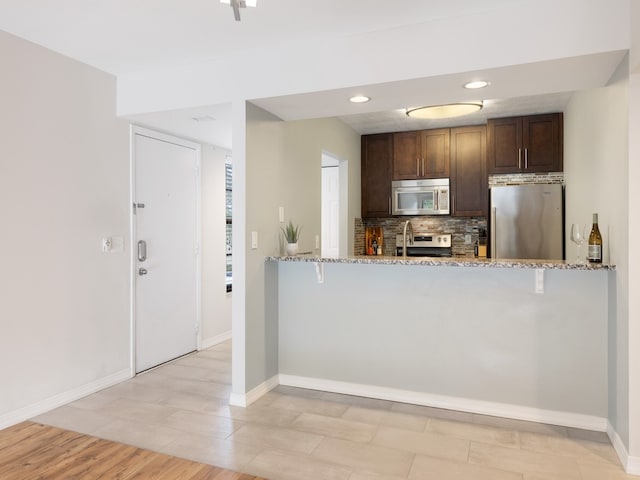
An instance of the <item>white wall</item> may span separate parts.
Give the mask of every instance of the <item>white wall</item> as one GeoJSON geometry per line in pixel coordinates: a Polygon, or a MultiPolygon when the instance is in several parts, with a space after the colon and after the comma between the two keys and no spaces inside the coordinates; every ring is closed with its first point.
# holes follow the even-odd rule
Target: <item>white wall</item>
{"type": "Polygon", "coordinates": [[[588,7],[583,0],[538,0],[510,2],[477,11],[473,14],[439,19],[426,23],[329,39],[302,41],[271,48],[256,47],[253,51],[231,55],[226,58],[174,68],[143,71],[119,76],[118,112],[123,115],[225,103],[237,99],[254,99],[411,79],[509,66],[624,49],[628,48],[629,36],[627,25],[629,0],[603,0],[588,2],[588,7]],[[419,57],[429,61],[416,61],[419,57]]]}
{"type": "Polygon", "coordinates": [[[205,348],[231,336],[231,312],[232,304],[231,293],[227,294],[225,280],[226,262],[225,243],[226,235],[225,198],[225,158],[231,155],[230,151],[223,148],[209,145],[202,145],[202,156],[201,176],[202,184],[202,346],[205,348]]]}
{"type": "Polygon", "coordinates": [[[234,291],[233,308],[233,393],[241,396],[277,374],[277,319],[269,314],[271,306],[266,304],[274,297],[265,292],[267,287],[274,284],[265,268],[264,257],[279,253],[279,241],[278,205],[282,205],[282,197],[288,187],[284,177],[287,167],[284,125],[278,118],[248,103],[246,109],[246,138],[244,142],[238,141],[234,127],[234,246],[234,252],[246,252],[237,263],[234,256],[234,286],[239,285],[240,295],[234,291]],[[252,232],[258,232],[258,249],[250,249],[252,232]]]}
{"type": "MultiPolygon", "coordinates": [[[[633,450],[631,440],[637,424],[632,420],[635,410],[631,387],[634,373],[632,357],[640,344],[632,335],[634,294],[632,272],[634,268],[633,238],[630,234],[634,227],[634,193],[632,152],[634,139],[631,116],[628,56],[623,61],[607,87],[575,93],[565,112],[565,167],[567,215],[567,225],[574,221],[588,222],[593,211],[600,214],[600,227],[605,245],[603,251],[605,259],[616,265],[609,301],[609,387],[609,421],[630,455],[637,457],[639,452],[633,450]]],[[[575,247],[567,237],[567,245],[570,249],[575,247]]]]}
{"type": "Polygon", "coordinates": [[[0,113],[0,216],[2,227],[0,243],[0,377],[2,384],[0,399],[0,427],[44,410],[77,394],[82,389],[128,377],[130,364],[129,301],[129,244],[123,253],[101,253],[101,236],[114,235],[129,240],[129,125],[115,117],[116,82],[114,77],[0,31],[0,48],[2,105],[0,113]]]}
{"type": "Polygon", "coordinates": [[[339,120],[331,119],[285,122],[257,107],[247,103],[246,124],[246,157],[239,154],[234,142],[234,190],[245,181],[246,209],[234,203],[234,252],[237,247],[235,233],[243,235],[246,246],[246,265],[242,267],[234,265],[234,279],[245,285],[246,298],[234,298],[233,316],[234,332],[234,373],[233,392],[241,395],[257,387],[278,373],[277,355],[277,270],[265,266],[264,256],[280,254],[282,249],[278,211],[279,206],[284,207],[286,220],[291,219],[305,228],[300,243],[301,251],[315,249],[315,234],[320,233],[321,219],[321,157],[323,150],[349,162],[350,197],[348,202],[350,234],[353,238],[353,221],[360,211],[359,193],[360,173],[360,136],[339,120]],[[250,249],[251,235],[255,231],[258,235],[258,249],[250,249]],[[236,337],[236,324],[239,329],[244,321],[244,342],[240,336],[236,337]],[[241,349],[246,352],[244,357],[235,352],[241,349]],[[245,217],[244,225],[235,225],[245,217]],[[241,177],[246,168],[246,178],[241,177]]]}
{"type": "MultiPolygon", "coordinates": [[[[574,258],[576,246],[570,240],[570,224],[576,222],[592,224],[592,213],[599,213],[599,227],[604,239],[603,261],[623,266],[627,260],[627,219],[628,187],[620,184],[620,178],[626,178],[628,171],[628,126],[627,111],[628,59],[625,58],[608,87],[574,93],[565,111],[564,118],[565,132],[564,174],[566,182],[566,234],[567,258],[574,258]]],[[[586,246],[582,246],[582,253],[586,255],[586,246]]]]}
{"type": "Polygon", "coordinates": [[[307,386],[323,389],[323,382],[346,382],[354,389],[343,393],[362,394],[366,391],[381,398],[392,388],[398,396],[395,400],[453,409],[459,409],[571,426],[604,430],[607,416],[607,271],[548,270],[544,272],[545,294],[534,293],[534,269],[441,267],[395,265],[324,264],[324,283],[318,285],[312,262],[279,262],[279,363],[281,375],[303,377],[307,386]]]}
{"type": "Polygon", "coordinates": [[[629,353],[629,447],[629,454],[635,459],[633,467],[636,474],[640,474],[640,367],[640,301],[640,297],[637,293],[640,289],[640,252],[636,247],[640,233],[640,164],[640,102],[640,4],[632,0],[630,20],[632,27],[632,38],[630,58],[629,105],[629,164],[628,179],[629,199],[628,210],[629,234],[628,238],[629,246],[629,339],[628,343],[629,353]]]}
{"type": "Polygon", "coordinates": [[[354,219],[360,217],[360,162],[360,135],[344,123],[334,118],[285,122],[287,168],[281,172],[287,185],[282,193],[285,210],[285,222],[290,218],[296,223],[300,223],[303,227],[300,243],[300,251],[314,251],[317,255],[320,251],[315,249],[315,235],[321,235],[321,169],[322,153],[326,152],[341,160],[341,183],[346,180],[348,193],[346,205],[339,207],[346,212],[347,238],[347,254],[353,255],[354,229],[354,219]]]}

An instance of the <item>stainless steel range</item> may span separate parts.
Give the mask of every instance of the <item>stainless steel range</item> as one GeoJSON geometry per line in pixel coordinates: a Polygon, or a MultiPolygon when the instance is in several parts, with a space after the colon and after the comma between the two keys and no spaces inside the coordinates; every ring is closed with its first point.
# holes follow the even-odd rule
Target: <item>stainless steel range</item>
{"type": "MultiPolygon", "coordinates": [[[[420,234],[413,237],[413,243],[407,238],[407,256],[414,257],[452,257],[451,234],[420,234]]],[[[402,256],[403,241],[402,234],[397,234],[396,239],[396,255],[402,256]]]]}

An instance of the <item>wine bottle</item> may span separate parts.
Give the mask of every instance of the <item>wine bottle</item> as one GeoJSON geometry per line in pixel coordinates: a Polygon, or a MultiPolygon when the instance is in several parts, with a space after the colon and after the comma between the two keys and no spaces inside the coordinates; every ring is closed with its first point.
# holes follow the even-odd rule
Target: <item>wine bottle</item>
{"type": "Polygon", "coordinates": [[[590,263],[602,263],[602,237],[599,230],[598,225],[598,214],[594,212],[593,217],[593,223],[591,231],[589,236],[588,243],[588,253],[587,258],[590,263]]]}

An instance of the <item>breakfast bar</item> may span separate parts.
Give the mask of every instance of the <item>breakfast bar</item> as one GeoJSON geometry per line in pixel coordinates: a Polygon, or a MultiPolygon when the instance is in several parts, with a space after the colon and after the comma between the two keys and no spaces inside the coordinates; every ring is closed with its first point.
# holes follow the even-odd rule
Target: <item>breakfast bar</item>
{"type": "Polygon", "coordinates": [[[603,264],[574,264],[562,261],[495,260],[470,257],[434,258],[411,258],[375,256],[328,258],[303,255],[291,257],[267,257],[267,274],[277,293],[278,359],[281,384],[596,430],[605,430],[607,413],[607,360],[608,318],[612,315],[609,297],[615,298],[615,267],[603,264]]]}

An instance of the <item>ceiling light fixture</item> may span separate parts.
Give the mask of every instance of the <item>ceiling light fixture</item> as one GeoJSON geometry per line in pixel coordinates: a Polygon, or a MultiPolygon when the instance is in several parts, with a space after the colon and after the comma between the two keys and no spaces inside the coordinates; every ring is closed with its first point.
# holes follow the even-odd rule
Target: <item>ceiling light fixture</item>
{"type": "Polygon", "coordinates": [[[350,98],[349,101],[353,103],[365,103],[371,100],[371,98],[367,96],[359,95],[357,95],[350,98]]]}
{"type": "Polygon", "coordinates": [[[464,83],[464,88],[469,89],[478,89],[487,87],[489,85],[489,81],[479,80],[477,81],[472,81],[465,84],[464,83]]]}
{"type": "Polygon", "coordinates": [[[420,107],[416,108],[406,109],[406,115],[413,118],[424,119],[441,119],[460,116],[470,114],[481,110],[483,106],[483,102],[467,102],[465,103],[457,103],[442,105],[420,107]]]}
{"type": "Polygon", "coordinates": [[[234,17],[236,21],[240,21],[240,8],[252,7],[256,7],[257,3],[257,0],[220,0],[221,3],[225,4],[229,4],[233,9],[234,13],[234,17]]]}

